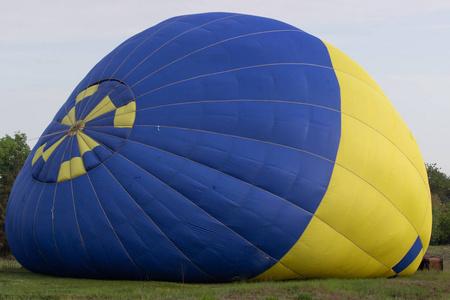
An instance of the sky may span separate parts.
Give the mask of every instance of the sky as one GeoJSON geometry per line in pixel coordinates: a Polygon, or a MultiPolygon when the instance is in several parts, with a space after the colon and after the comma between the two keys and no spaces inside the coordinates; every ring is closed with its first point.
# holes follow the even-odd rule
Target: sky
{"type": "Polygon", "coordinates": [[[426,163],[436,163],[444,173],[450,175],[450,97],[448,93],[450,86],[450,0],[379,0],[370,2],[355,0],[129,0],[80,0],[74,1],[40,0],[3,1],[0,14],[0,137],[20,131],[27,134],[29,146],[33,147],[44,130],[75,87],[96,63],[127,38],[171,17],[188,14],[218,11],[242,13],[272,18],[291,24],[335,46],[347,54],[367,71],[381,87],[409,128],[416,139],[426,163]]]}

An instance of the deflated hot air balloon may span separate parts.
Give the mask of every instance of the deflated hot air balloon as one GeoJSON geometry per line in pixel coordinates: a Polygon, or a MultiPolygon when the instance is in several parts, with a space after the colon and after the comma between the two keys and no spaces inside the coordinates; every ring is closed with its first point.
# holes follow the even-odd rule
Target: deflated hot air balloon
{"type": "Polygon", "coordinates": [[[208,13],[172,18],[131,37],[94,66],[65,102],[33,149],[15,183],[7,208],[6,223],[7,237],[15,258],[30,271],[52,275],[91,278],[140,279],[199,282],[334,277],[384,277],[409,275],[415,272],[429,244],[431,229],[431,204],[426,169],[414,138],[381,89],[363,69],[335,47],[290,25],[271,19],[240,14],[208,13]]]}

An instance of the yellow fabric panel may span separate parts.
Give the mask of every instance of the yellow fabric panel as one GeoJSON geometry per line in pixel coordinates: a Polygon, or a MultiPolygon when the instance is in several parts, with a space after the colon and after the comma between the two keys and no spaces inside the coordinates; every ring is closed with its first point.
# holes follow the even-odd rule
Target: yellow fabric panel
{"type": "Polygon", "coordinates": [[[74,178],[86,173],[85,166],[84,168],[84,163],[81,157],[74,157],[70,160],[71,166],[71,170],[70,175],[71,173],[71,178],[74,178]]]}
{"type": "Polygon", "coordinates": [[[34,156],[32,160],[32,165],[34,165],[34,164],[39,158],[40,157],[41,157],[43,153],[43,149],[45,148],[46,144],[46,143],[44,144],[37,149],[34,156]]]}
{"type": "Polygon", "coordinates": [[[326,42],[322,41],[328,49],[334,70],[344,72],[349,75],[354,77],[362,81],[369,86],[379,93],[386,97],[383,91],[373,79],[363,68],[347,55],[343,52],[330,44],[326,42]]]}
{"type": "Polygon", "coordinates": [[[422,187],[427,189],[428,179],[422,156],[415,140],[404,122],[395,110],[387,97],[366,71],[344,53],[338,49],[327,43],[325,43],[328,49],[341,89],[341,109],[343,114],[347,114],[365,123],[383,135],[400,149],[416,168],[420,175],[423,181],[422,187]]]}
{"type": "Polygon", "coordinates": [[[50,156],[57,147],[67,136],[68,135],[65,135],[55,143],[48,148],[48,149],[43,152],[42,156],[45,162],[46,161],[47,161],[50,156]]]}
{"type": "Polygon", "coordinates": [[[58,175],[57,182],[65,181],[70,179],[70,161],[66,161],[61,164],[58,175]]]}
{"type": "Polygon", "coordinates": [[[83,161],[81,157],[75,157],[70,160],[62,163],[59,170],[57,182],[65,181],[79,176],[85,173],[87,173],[86,172],[83,161]]]}
{"type": "Polygon", "coordinates": [[[420,165],[424,165],[416,144],[411,142],[410,133],[401,119],[391,105],[387,105],[388,100],[372,89],[364,85],[354,77],[340,72],[336,72],[341,88],[341,102],[342,116],[341,140],[336,162],[353,172],[372,185],[387,197],[412,223],[417,230],[421,227],[429,197],[429,192],[427,184],[417,170],[411,159],[405,156],[407,151],[403,151],[400,145],[416,148],[419,156],[414,158],[421,161],[420,165]],[[388,137],[388,132],[397,132],[395,136],[388,137]],[[403,138],[409,141],[397,142],[403,138]]]}
{"type": "Polygon", "coordinates": [[[271,271],[265,272],[249,280],[251,281],[255,281],[276,280],[281,280],[300,279],[304,279],[305,277],[299,275],[280,263],[276,263],[273,267],[269,269],[271,271]]]}
{"type": "Polygon", "coordinates": [[[106,97],[102,99],[102,101],[98,104],[96,106],[86,117],[84,120],[85,123],[90,121],[100,116],[116,109],[115,105],[113,103],[109,97],[110,96],[106,96],[106,97]]]}
{"type": "Polygon", "coordinates": [[[370,255],[385,265],[392,267],[405,255],[417,237],[415,229],[395,207],[381,194],[366,182],[354,174],[339,165],[336,165],[327,191],[317,211],[316,216],[344,235],[370,255]]]}
{"type": "Polygon", "coordinates": [[[84,153],[91,150],[85,141],[81,136],[81,132],[78,132],[77,134],[77,138],[80,154],[82,157],[84,153]]]}
{"type": "Polygon", "coordinates": [[[134,123],[135,119],[136,104],[134,100],[126,105],[118,108],[115,113],[114,124],[115,127],[124,128],[131,128],[134,123]]]}
{"type": "Polygon", "coordinates": [[[357,244],[383,263],[392,268],[406,254],[408,246],[415,241],[416,235],[423,225],[423,221],[427,212],[427,206],[430,202],[427,176],[422,157],[416,143],[407,127],[384,94],[365,71],[341,51],[327,44],[340,87],[341,95],[341,139],[336,161],[336,165],[326,194],[316,214],[333,227],[347,235],[357,244]],[[354,223],[345,225],[339,218],[353,215],[354,223]],[[348,173],[362,181],[357,189],[357,183],[351,182],[348,173]],[[378,246],[371,244],[371,240],[379,241],[378,246]],[[358,195],[351,195],[356,191],[358,195]]]}
{"type": "Polygon", "coordinates": [[[87,88],[78,94],[76,98],[75,99],[76,103],[77,103],[82,100],[92,95],[98,90],[99,84],[97,84],[87,88]]]}
{"type": "Polygon", "coordinates": [[[432,206],[431,201],[428,205],[424,221],[422,226],[419,231],[419,236],[422,242],[424,251],[425,253],[428,248],[431,236],[432,228],[432,206]]]}
{"type": "Polygon", "coordinates": [[[94,140],[92,138],[81,132],[78,132],[77,135],[77,139],[81,156],[83,156],[83,155],[85,152],[93,150],[96,147],[100,145],[94,140]]]}
{"type": "Polygon", "coordinates": [[[410,132],[403,121],[394,109],[388,100],[369,87],[361,84],[355,77],[349,76],[338,71],[337,73],[341,88],[341,99],[344,99],[341,103],[342,117],[349,116],[360,122],[364,126],[384,137],[396,150],[392,149],[391,151],[396,151],[403,156],[406,161],[413,166],[411,175],[418,176],[422,182],[418,187],[426,190],[427,178],[425,167],[418,147],[410,132]]]}
{"type": "Polygon", "coordinates": [[[75,123],[76,118],[75,117],[75,107],[72,107],[68,113],[63,119],[61,122],[62,124],[70,126],[74,125],[75,123]]]}
{"type": "Polygon", "coordinates": [[[302,236],[287,254],[274,266],[262,274],[254,278],[260,280],[286,276],[288,278],[291,271],[286,271],[284,275],[278,264],[286,265],[295,272],[300,274],[308,278],[333,277],[377,277],[389,272],[389,268],[374,259],[344,236],[314,216],[302,236]]]}
{"type": "Polygon", "coordinates": [[[343,166],[367,182],[367,187],[372,189],[375,188],[386,197],[386,201],[390,202],[398,208],[412,224],[417,232],[421,228],[426,212],[428,195],[428,191],[425,187],[421,177],[409,160],[391,143],[386,138],[362,123],[346,115],[342,115],[342,131],[340,147],[339,147],[336,164],[343,166]]]}
{"type": "Polygon", "coordinates": [[[375,276],[368,276],[371,277],[381,277],[386,278],[391,277],[396,275],[396,273],[391,269],[388,270],[388,271],[382,274],[375,276]]]}

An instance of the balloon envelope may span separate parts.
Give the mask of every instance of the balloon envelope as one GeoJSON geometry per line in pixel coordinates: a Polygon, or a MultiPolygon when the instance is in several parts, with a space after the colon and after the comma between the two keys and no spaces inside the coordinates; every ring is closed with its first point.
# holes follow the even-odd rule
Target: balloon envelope
{"type": "Polygon", "coordinates": [[[26,268],[34,272],[60,276],[205,282],[250,279],[258,280],[327,277],[385,277],[414,274],[428,246],[431,229],[431,203],[425,166],[414,138],[381,89],[363,69],[342,52],[325,42],[294,27],[272,19],[231,13],[207,13],[172,18],[131,37],[100,61],[83,79],[60,109],[32,151],[16,181],[8,204],[6,226],[8,240],[14,256],[26,268]]]}

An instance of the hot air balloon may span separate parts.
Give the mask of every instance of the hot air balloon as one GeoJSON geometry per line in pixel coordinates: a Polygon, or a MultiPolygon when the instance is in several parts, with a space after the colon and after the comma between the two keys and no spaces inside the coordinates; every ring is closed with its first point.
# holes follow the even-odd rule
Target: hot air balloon
{"type": "Polygon", "coordinates": [[[26,269],[37,273],[84,278],[139,279],[196,282],[221,282],[235,280],[276,280],[330,277],[385,277],[410,275],[415,272],[429,244],[431,229],[431,204],[427,174],[418,146],[409,130],[381,89],[361,67],[337,48],[295,27],[273,19],[232,13],[205,13],[171,18],[126,40],[94,66],[64,103],[35,146],[16,180],[7,206],[6,231],[13,255],[26,269]]]}

